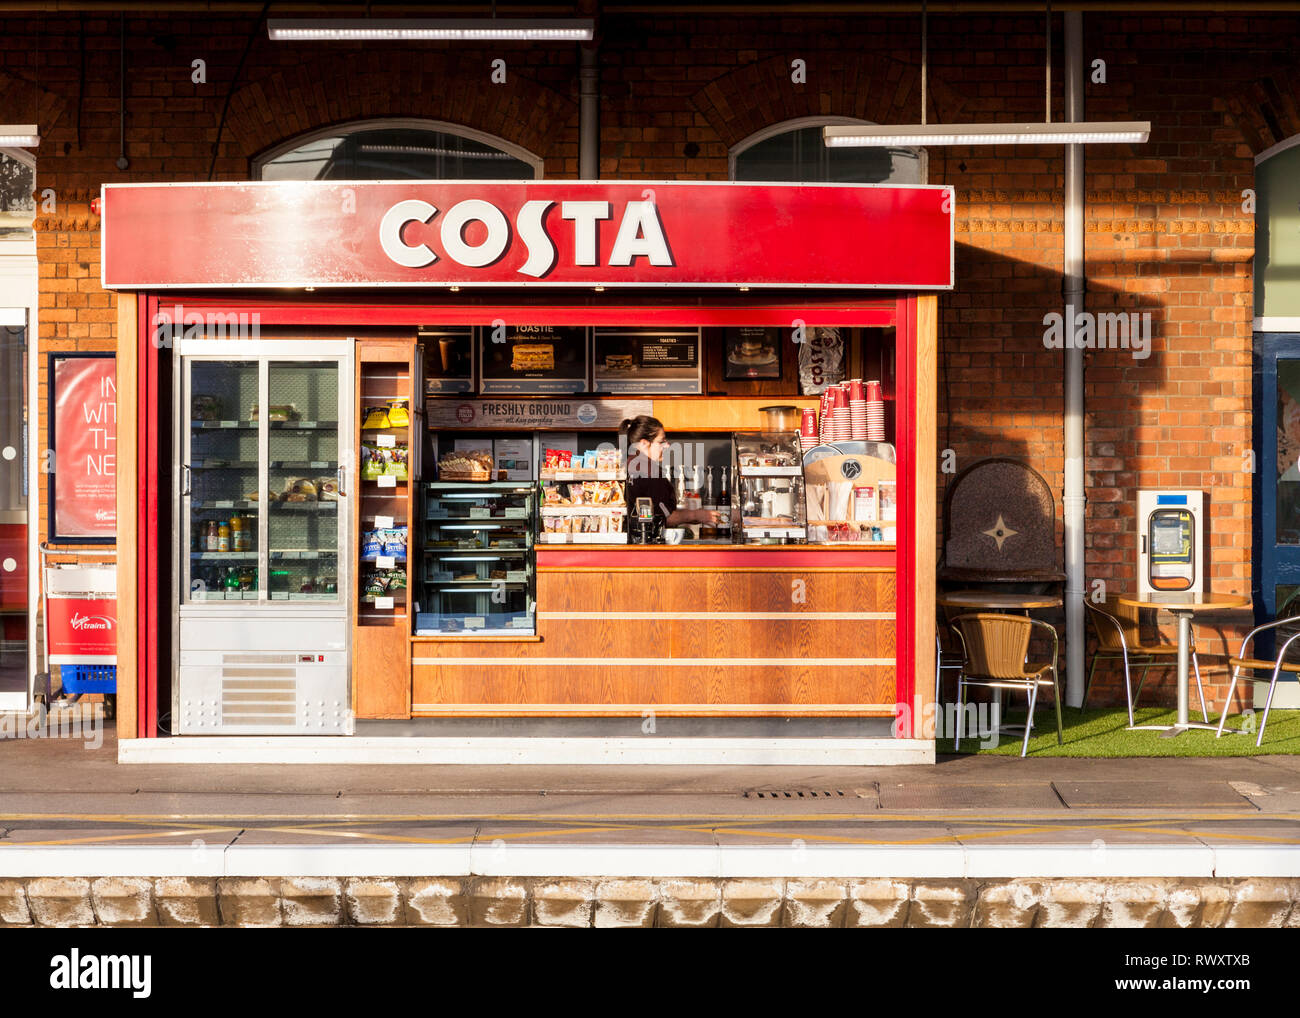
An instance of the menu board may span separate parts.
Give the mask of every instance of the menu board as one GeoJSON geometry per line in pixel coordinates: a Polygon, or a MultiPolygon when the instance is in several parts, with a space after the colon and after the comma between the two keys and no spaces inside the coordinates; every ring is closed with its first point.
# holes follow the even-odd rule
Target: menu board
{"type": "Polygon", "coordinates": [[[648,328],[616,329],[594,328],[592,346],[593,391],[608,393],[653,393],[696,394],[701,392],[700,329],[656,329],[648,328]]]}
{"type": "Polygon", "coordinates": [[[582,326],[512,326],[497,324],[479,328],[481,373],[480,392],[485,393],[540,394],[583,392],[587,390],[587,328],[582,326]]]}
{"type": "Polygon", "coordinates": [[[419,338],[424,345],[425,393],[429,395],[468,393],[474,390],[474,340],[472,328],[466,327],[420,327],[419,338]]]}
{"type": "Polygon", "coordinates": [[[782,330],[774,327],[734,327],[725,329],[725,364],[724,379],[729,380],[760,379],[778,379],[782,377],[781,360],[782,330]]]}

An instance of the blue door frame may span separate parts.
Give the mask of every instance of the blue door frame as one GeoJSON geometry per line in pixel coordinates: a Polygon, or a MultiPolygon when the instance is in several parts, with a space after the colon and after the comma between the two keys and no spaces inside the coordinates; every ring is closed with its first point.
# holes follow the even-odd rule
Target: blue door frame
{"type": "Polygon", "coordinates": [[[1300,482],[1296,487],[1297,511],[1281,521],[1294,535],[1294,543],[1279,543],[1279,513],[1278,509],[1279,467],[1279,360],[1296,360],[1300,365],[1300,333],[1255,333],[1254,351],[1253,392],[1255,406],[1253,439],[1257,457],[1252,488],[1257,510],[1254,514],[1253,553],[1254,596],[1257,619],[1263,621],[1277,616],[1277,586],[1300,586],[1300,482]]]}

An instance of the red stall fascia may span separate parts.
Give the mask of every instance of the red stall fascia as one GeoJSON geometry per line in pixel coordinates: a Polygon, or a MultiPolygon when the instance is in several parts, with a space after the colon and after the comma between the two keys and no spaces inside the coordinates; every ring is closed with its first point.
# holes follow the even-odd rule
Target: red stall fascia
{"type": "MultiPolygon", "coordinates": [[[[141,469],[137,487],[138,556],[136,597],[139,604],[137,694],[137,737],[157,736],[160,627],[169,625],[170,605],[161,603],[158,584],[160,564],[166,561],[170,543],[159,533],[161,500],[168,498],[170,467],[159,462],[162,432],[170,419],[159,411],[169,405],[170,395],[160,391],[160,357],[152,326],[161,311],[169,320],[183,325],[182,315],[258,314],[259,326],[361,328],[491,324],[498,317],[520,324],[589,325],[654,324],[707,327],[788,325],[797,317],[814,326],[895,327],[897,349],[896,436],[900,537],[897,548],[896,704],[910,705],[915,692],[915,597],[916,537],[910,526],[903,534],[903,522],[915,519],[917,298],[912,294],[844,301],[757,298],[753,300],[702,298],[685,302],[646,303],[612,302],[590,305],[543,298],[534,303],[464,301],[450,304],[419,303],[420,295],[407,302],[347,298],[338,300],[255,298],[223,298],[210,293],[139,293],[138,298],[138,398],[141,415],[137,444],[141,469]]],[[[897,734],[903,737],[921,737],[918,725],[897,734]]]]}

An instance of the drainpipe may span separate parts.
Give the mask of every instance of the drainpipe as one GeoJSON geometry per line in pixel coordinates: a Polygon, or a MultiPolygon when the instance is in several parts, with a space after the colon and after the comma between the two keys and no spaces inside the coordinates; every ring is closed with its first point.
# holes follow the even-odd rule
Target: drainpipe
{"type": "MultiPolygon", "coordinates": [[[[1085,594],[1084,527],[1085,522],[1083,350],[1067,342],[1064,372],[1064,530],[1066,575],[1065,594],[1066,632],[1066,703],[1073,707],[1081,706],[1084,692],[1085,594]]],[[[1065,146],[1064,302],[1066,306],[1067,338],[1073,336],[1073,315],[1083,309],[1085,288],[1083,211],[1084,195],[1084,149],[1079,143],[1065,146]]],[[[1082,37],[1082,12],[1068,11],[1064,13],[1065,41],[1065,120],[1077,123],[1084,120],[1082,37]]]]}
{"type": "Polygon", "coordinates": [[[594,43],[580,45],[579,83],[580,91],[579,122],[579,180],[595,180],[599,178],[599,101],[598,86],[599,82],[598,51],[594,43]]]}

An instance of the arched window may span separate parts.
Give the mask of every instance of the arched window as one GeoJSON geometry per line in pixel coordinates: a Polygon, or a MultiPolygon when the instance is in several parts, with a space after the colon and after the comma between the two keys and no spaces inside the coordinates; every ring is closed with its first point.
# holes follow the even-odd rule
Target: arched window
{"type": "Polygon", "coordinates": [[[507,180],[538,179],[542,176],[542,158],[497,138],[459,126],[436,121],[385,118],[341,125],[299,136],[255,159],[253,179],[275,180],[503,179],[507,180]]]}
{"type": "Polygon", "coordinates": [[[823,141],[822,128],[828,125],[862,124],[868,122],[845,117],[812,117],[786,121],[755,133],[733,147],[729,155],[730,179],[737,181],[752,181],[926,184],[925,149],[897,148],[828,148],[823,141]]]}
{"type": "Polygon", "coordinates": [[[1254,284],[1254,314],[1257,319],[1292,319],[1283,327],[1290,332],[1300,331],[1300,251],[1300,207],[1300,136],[1294,136],[1256,156],[1255,184],[1256,194],[1254,284]]]}
{"type": "Polygon", "coordinates": [[[21,149],[0,149],[0,240],[29,240],[34,237],[32,225],[35,217],[35,156],[21,149]]]}

